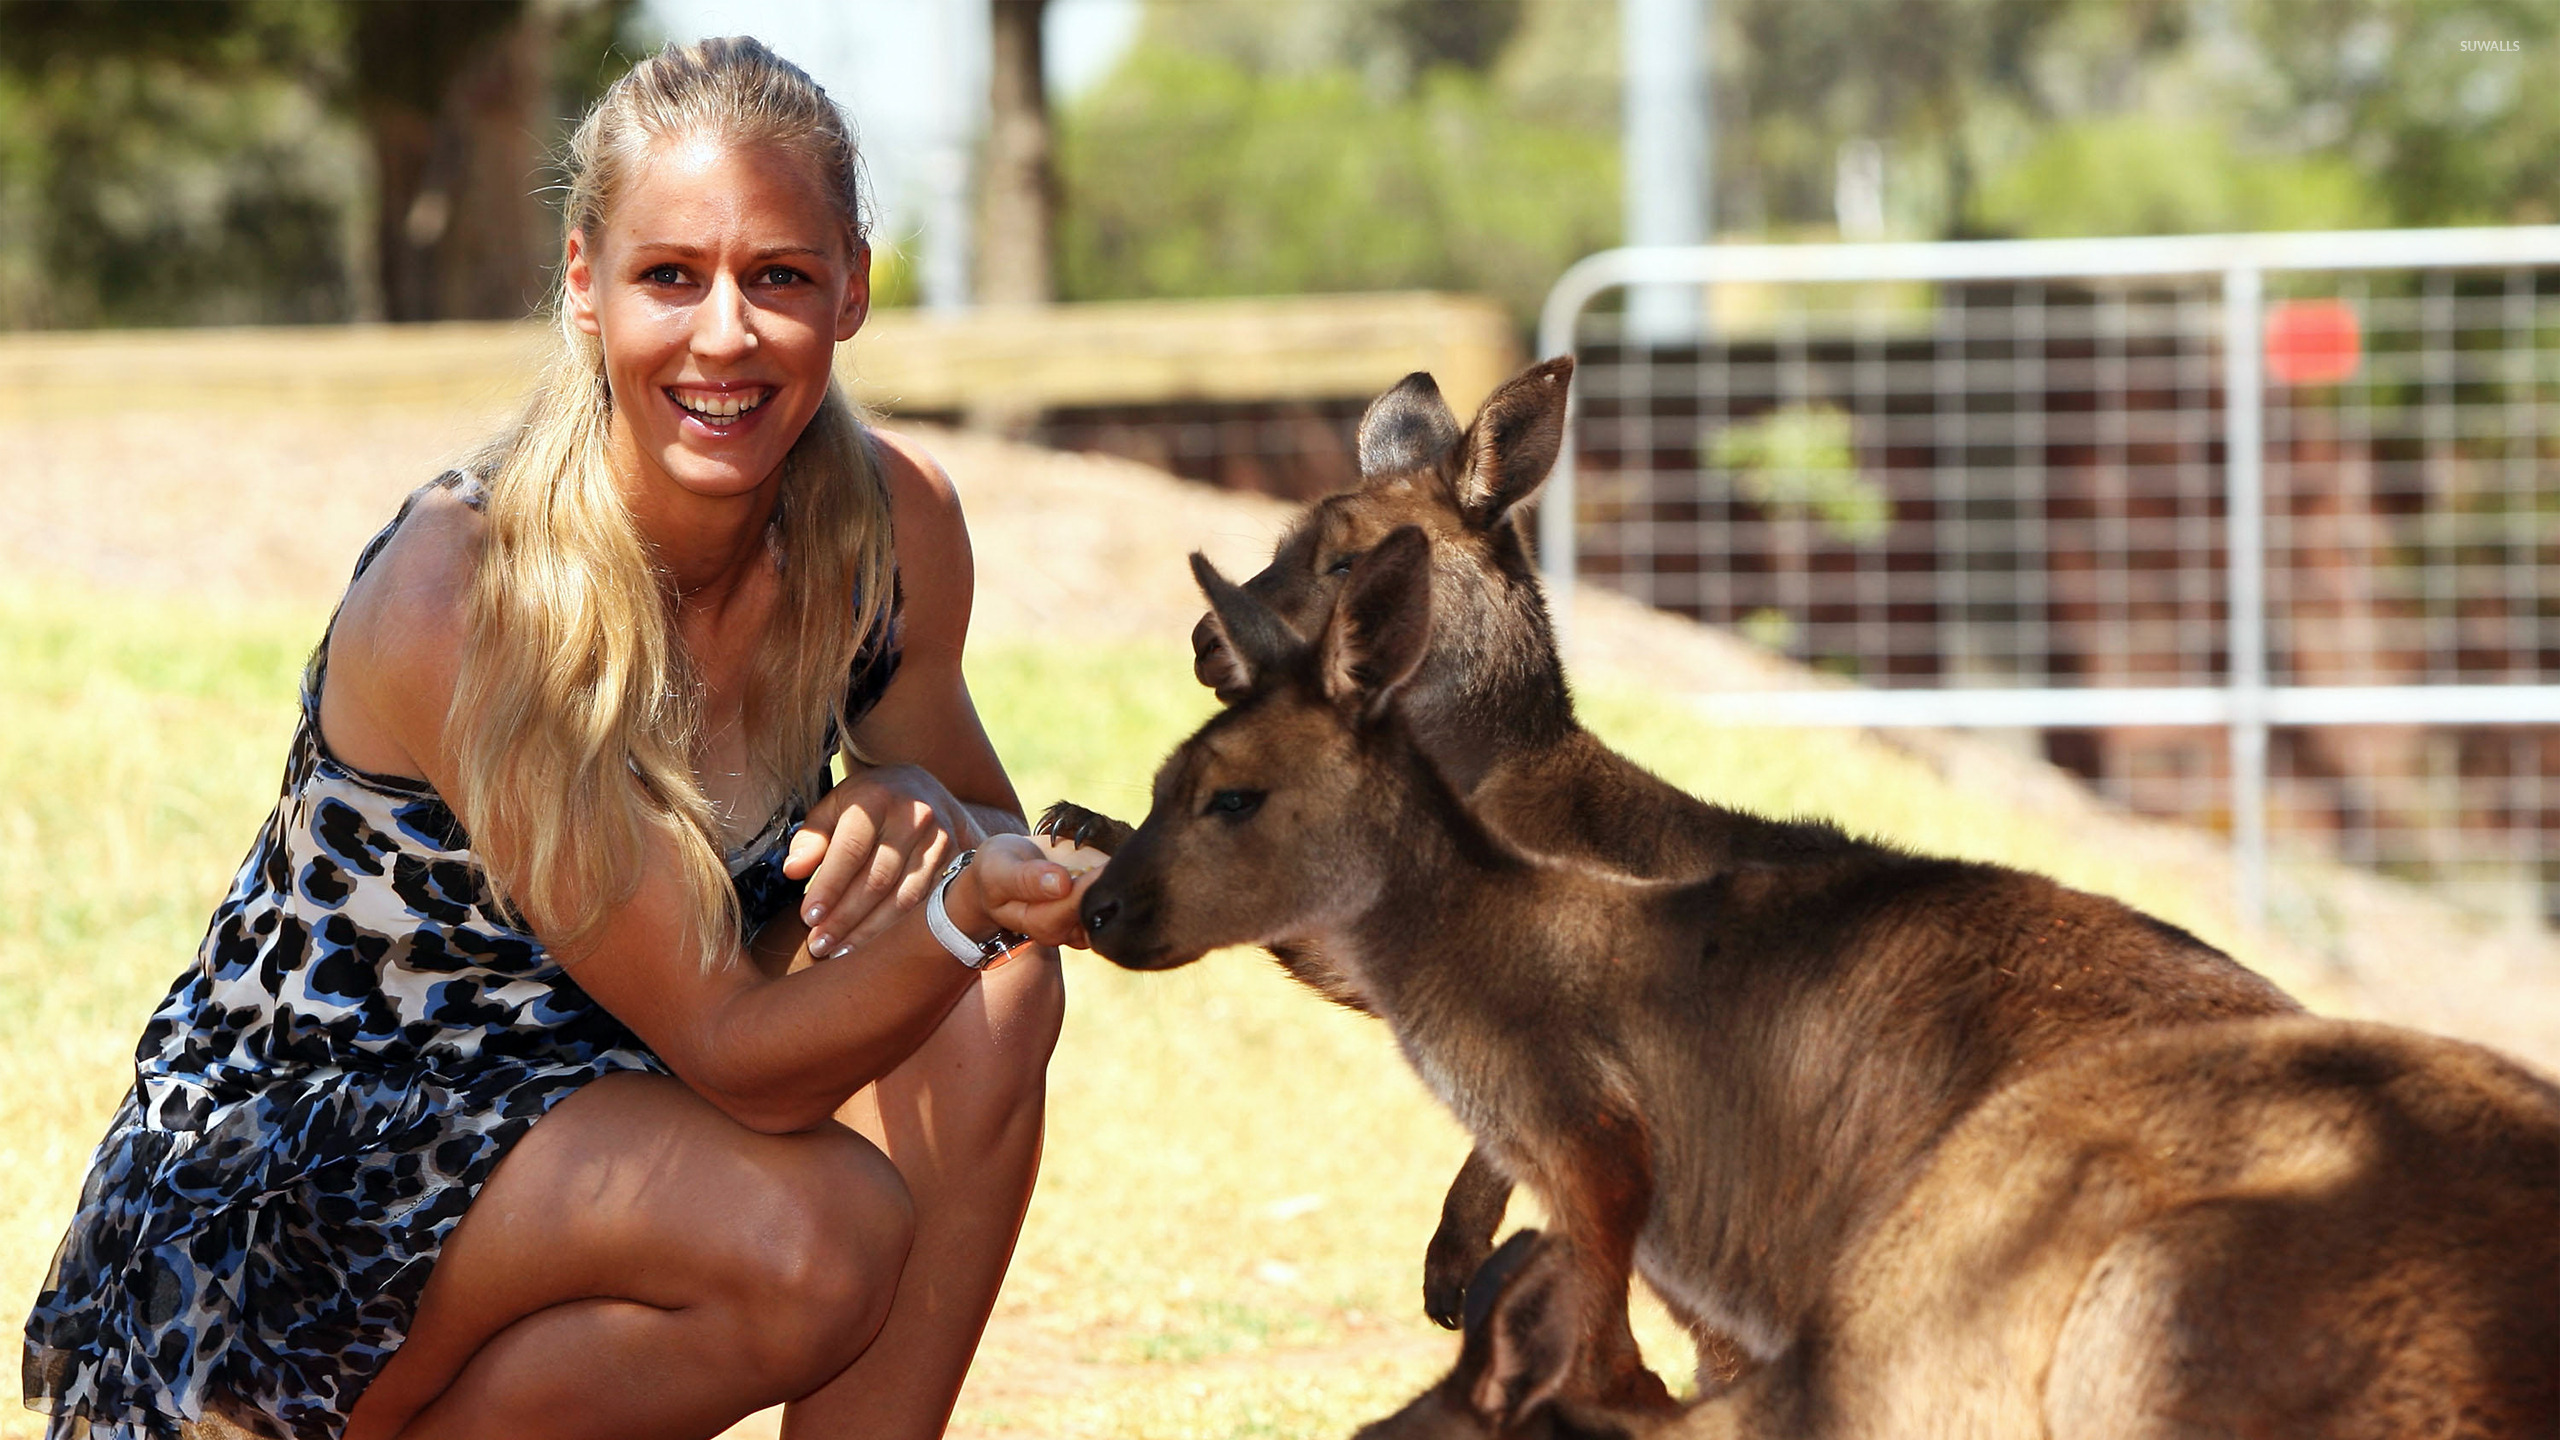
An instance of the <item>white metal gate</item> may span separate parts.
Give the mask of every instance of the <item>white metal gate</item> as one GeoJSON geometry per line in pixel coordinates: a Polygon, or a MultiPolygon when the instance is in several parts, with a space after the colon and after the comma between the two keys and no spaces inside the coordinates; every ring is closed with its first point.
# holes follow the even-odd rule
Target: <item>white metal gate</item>
{"type": "Polygon", "coordinates": [[[1596,583],[1742,632],[1865,686],[1698,700],[1709,713],[1761,723],[2031,728],[2050,753],[2134,808],[2228,828],[2243,914],[2264,914],[2270,837],[2560,918],[2560,277],[2560,227],[2013,242],[1625,249],[1586,258],[1558,280],[1542,313],[1539,353],[1579,356],[1571,439],[1539,515],[1541,558],[1568,643],[1573,584],[1596,583]],[[1630,288],[1674,286],[1708,298],[1695,334],[1638,333],[1595,300],[1630,288]]]}

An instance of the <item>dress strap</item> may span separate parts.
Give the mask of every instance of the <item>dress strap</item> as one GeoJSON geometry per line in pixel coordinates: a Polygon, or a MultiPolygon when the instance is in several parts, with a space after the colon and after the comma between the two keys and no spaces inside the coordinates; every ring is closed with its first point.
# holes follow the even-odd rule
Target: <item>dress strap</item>
{"type": "MultiPolygon", "coordinates": [[[[349,590],[388,545],[422,497],[432,490],[443,488],[475,511],[485,508],[486,490],[476,475],[456,467],[408,493],[394,516],[362,548],[350,574],[349,590]]],[[[319,700],[326,670],[330,639],[347,594],[343,590],[319,641],[306,664],[301,689],[301,704],[304,718],[316,728],[319,700]]]]}

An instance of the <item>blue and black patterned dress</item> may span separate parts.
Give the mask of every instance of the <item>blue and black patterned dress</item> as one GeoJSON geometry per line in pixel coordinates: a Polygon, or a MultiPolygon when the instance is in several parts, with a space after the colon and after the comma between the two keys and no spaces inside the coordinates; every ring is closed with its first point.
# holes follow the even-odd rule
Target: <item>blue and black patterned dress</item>
{"type": "MultiPolygon", "coordinates": [[[[458,820],[424,782],[357,771],[329,755],[318,726],[326,637],[304,673],[301,712],[278,803],[212,920],[199,954],[151,1019],[138,1048],[136,1083],[111,1122],[27,1329],[23,1392],[56,1437],[167,1437],[210,1412],[260,1431],[312,1440],[337,1435],[361,1391],[401,1343],[440,1247],[503,1156],[562,1097],[614,1070],[666,1073],[663,1062],[597,1003],[490,896],[458,820]]],[[[750,930],[797,900],[779,862],[809,797],[796,797],[729,860],[750,930]]],[[[846,713],[857,718],[875,702],[898,666],[894,612],[856,666],[846,713]]],[[[358,560],[360,576],[416,502],[415,495],[358,560]]],[[[477,506],[477,485],[457,473],[436,481],[477,506]]]]}

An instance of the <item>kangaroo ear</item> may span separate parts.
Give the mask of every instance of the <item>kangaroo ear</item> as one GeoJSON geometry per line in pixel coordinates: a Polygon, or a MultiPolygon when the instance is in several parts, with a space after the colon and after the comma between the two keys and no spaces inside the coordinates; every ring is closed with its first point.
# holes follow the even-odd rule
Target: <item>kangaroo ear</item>
{"type": "Polygon", "coordinates": [[[1233,705],[1252,689],[1252,678],[1227,644],[1224,632],[1217,615],[1212,610],[1196,622],[1192,637],[1195,676],[1201,684],[1212,689],[1221,704],[1233,705]]]}
{"type": "Polygon", "coordinates": [[[1579,1342],[1579,1321],[1563,1248],[1532,1229],[1515,1234],[1486,1261],[1468,1287],[1466,1330],[1456,1379],[1465,1381],[1467,1402],[1496,1434],[1507,1434],[1557,1393],[1571,1372],[1579,1342]],[[1479,1290],[1487,1294],[1479,1310],[1479,1290]]]}
{"type": "Polygon", "coordinates": [[[1415,371],[1369,405],[1357,429],[1357,460],[1364,481],[1436,466],[1458,446],[1462,437],[1460,427],[1430,373],[1415,371]]]}
{"type": "Polygon", "coordinates": [[[1275,611],[1221,575],[1202,553],[1194,552],[1189,559],[1194,574],[1212,609],[1201,624],[1214,627],[1224,647],[1219,689],[1223,699],[1231,688],[1239,695],[1252,687],[1258,677],[1278,667],[1304,647],[1304,641],[1275,611]]]}
{"type": "Polygon", "coordinates": [[[1338,703],[1357,702],[1365,719],[1375,719],[1426,654],[1431,632],[1431,570],[1429,541],[1420,527],[1407,524],[1390,533],[1355,564],[1339,594],[1324,637],[1321,672],[1327,697],[1338,703]]]}
{"type": "Polygon", "coordinates": [[[1466,437],[1467,468],[1458,485],[1460,505],[1469,523],[1477,529],[1490,529],[1539,488],[1554,464],[1563,441],[1569,382],[1575,363],[1568,355],[1533,366],[1495,390],[1483,403],[1466,437]]]}

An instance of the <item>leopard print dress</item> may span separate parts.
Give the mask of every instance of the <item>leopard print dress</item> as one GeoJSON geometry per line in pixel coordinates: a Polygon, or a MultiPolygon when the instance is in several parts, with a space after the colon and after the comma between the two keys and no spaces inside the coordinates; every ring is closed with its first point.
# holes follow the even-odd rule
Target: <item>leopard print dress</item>
{"type": "MultiPolygon", "coordinates": [[[[607,1072],[667,1073],[664,1063],[601,1006],[489,894],[457,818],[424,782],[355,770],[330,754],[317,726],[326,636],[307,668],[281,797],[212,920],[199,954],[151,1018],[138,1047],[136,1082],[109,1125],[25,1334],[24,1395],[63,1440],[174,1436],[210,1413],[261,1433],[313,1440],[336,1435],[365,1386],[401,1343],[440,1248],[502,1157],[557,1101],[607,1072]]],[[[729,857],[749,929],[797,901],[778,865],[805,796],[729,857]]],[[[867,712],[898,666],[896,604],[855,667],[846,714],[867,712]]],[[[360,576],[416,502],[415,495],[358,560],[360,576]]],[[[481,497],[467,476],[436,481],[475,506],[481,497]]]]}

